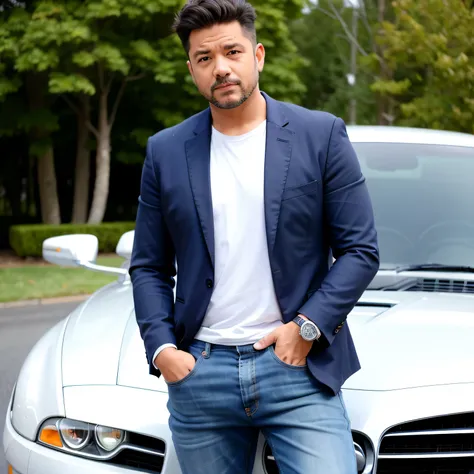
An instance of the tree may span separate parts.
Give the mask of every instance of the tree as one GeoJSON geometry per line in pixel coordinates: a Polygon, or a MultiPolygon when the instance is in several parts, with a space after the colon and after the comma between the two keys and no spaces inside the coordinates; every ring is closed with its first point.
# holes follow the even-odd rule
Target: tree
{"type": "MultiPolygon", "coordinates": [[[[109,189],[110,163],[116,158],[123,162],[140,163],[146,138],[160,129],[178,122],[207,105],[194,86],[186,67],[186,55],[176,35],[171,33],[171,23],[183,0],[67,0],[33,0],[25,5],[12,2],[13,7],[5,14],[4,29],[0,28],[0,63],[10,64],[11,68],[0,74],[0,95],[8,96],[15,92],[26,97],[26,83],[30,85],[30,103],[35,93],[36,108],[23,119],[22,130],[30,130],[36,141],[31,151],[41,152],[47,159],[48,179],[41,175],[40,184],[43,188],[41,202],[50,207],[43,212],[44,222],[58,222],[50,216],[60,214],[52,202],[57,202],[56,185],[44,186],[47,182],[54,183],[55,175],[52,134],[61,125],[72,126],[71,115],[65,113],[64,104],[74,113],[76,130],[56,133],[56,151],[64,148],[63,136],[76,136],[75,187],[72,215],[74,222],[100,222],[104,217],[109,189]],[[90,151],[95,148],[96,173],[91,206],[89,212],[90,151]],[[118,122],[120,126],[118,133],[112,133],[118,122]]],[[[289,22],[300,15],[304,0],[254,0],[258,15],[258,37],[264,42],[268,53],[265,70],[261,79],[262,88],[275,97],[298,103],[305,88],[297,70],[305,60],[298,56],[288,28],[289,22]]],[[[70,153],[64,153],[62,158],[69,160],[70,153]]]]}
{"type": "Polygon", "coordinates": [[[369,124],[386,122],[388,105],[385,101],[371,90],[370,85],[374,80],[382,75],[386,69],[375,39],[378,18],[384,18],[386,14],[385,0],[320,0],[311,5],[304,16],[292,24],[293,35],[299,51],[307,60],[307,64],[300,72],[308,89],[304,97],[304,105],[316,109],[323,109],[342,117],[350,123],[369,124]]]}
{"type": "Polygon", "coordinates": [[[77,161],[83,171],[82,180],[88,179],[85,170],[87,163],[84,147],[87,142],[87,128],[96,139],[96,175],[92,203],[88,220],[89,224],[101,222],[105,214],[109,187],[111,148],[111,133],[122,98],[129,83],[150,76],[158,83],[174,82],[174,57],[172,53],[178,46],[176,40],[170,36],[170,25],[173,13],[179,4],[179,0],[163,1],[141,0],[132,4],[127,0],[93,0],[86,3],[81,2],[71,6],[70,2],[64,7],[72,17],[90,33],[88,39],[80,43],[72,56],[69,64],[64,65],[63,70],[51,76],[50,84],[51,92],[63,95],[78,116],[78,128],[82,145],[78,145],[78,153],[82,153],[83,159],[78,156],[77,161]],[[94,126],[88,118],[89,106],[84,93],[95,97],[97,109],[97,120],[94,126]],[[80,106],[65,94],[80,94],[80,106]]]}
{"type": "Polygon", "coordinates": [[[373,84],[373,89],[397,101],[397,107],[400,115],[398,123],[413,126],[463,131],[474,134],[474,38],[472,34],[474,30],[474,13],[470,4],[459,0],[395,0],[394,5],[395,18],[393,23],[383,22],[381,31],[376,40],[383,48],[385,60],[394,72],[393,79],[380,79],[373,84]]]}
{"type": "Polygon", "coordinates": [[[30,136],[30,153],[37,157],[37,163],[39,190],[41,198],[41,211],[44,222],[54,224],[60,223],[59,202],[57,196],[54,166],[54,155],[50,135],[57,125],[54,115],[50,111],[51,104],[48,95],[46,70],[54,63],[56,58],[54,54],[45,55],[39,48],[40,39],[35,34],[38,30],[38,23],[31,21],[31,8],[27,8],[23,5],[19,6],[7,5],[10,7],[2,11],[2,21],[0,29],[0,59],[2,66],[3,74],[0,98],[4,100],[7,94],[14,92],[23,84],[29,106],[28,114],[23,117],[22,124],[30,136]],[[5,76],[5,71],[8,66],[10,75],[5,76]]]}
{"type": "MultiPolygon", "coordinates": [[[[312,5],[304,16],[293,22],[291,26],[292,35],[299,52],[306,60],[299,72],[306,86],[306,91],[302,100],[304,106],[313,109],[322,109],[343,117],[347,115],[350,93],[347,78],[349,70],[349,50],[350,44],[344,33],[340,22],[330,11],[330,7],[334,6],[339,12],[342,5],[342,1],[334,5],[325,0],[320,0],[317,5],[312,5]]],[[[345,19],[341,18],[343,22],[347,17],[344,11],[345,19]]]]}
{"type": "Polygon", "coordinates": [[[88,212],[90,173],[90,149],[89,144],[90,134],[89,125],[91,122],[91,97],[85,93],[79,93],[77,99],[77,106],[73,107],[76,113],[77,126],[76,145],[76,157],[74,187],[73,207],[72,214],[72,223],[86,223],[88,216],[88,212]]]}
{"type": "MultiPolygon", "coordinates": [[[[175,53],[180,46],[171,35],[170,23],[182,0],[137,0],[131,3],[127,0],[54,1],[38,0],[25,5],[18,5],[9,11],[3,36],[0,31],[0,55],[3,50],[13,62],[16,70],[22,73],[28,87],[32,114],[37,116],[43,110],[49,111],[54,100],[61,96],[77,115],[76,182],[73,221],[83,223],[87,215],[89,171],[89,134],[96,139],[96,167],[94,191],[88,221],[92,223],[102,222],[106,207],[109,187],[111,143],[111,134],[121,101],[128,84],[149,75],[158,83],[172,82],[175,53]],[[98,115],[95,121],[90,120],[93,112],[98,115]]],[[[42,123],[32,129],[37,151],[42,144],[38,179],[42,192],[43,221],[50,223],[59,223],[59,207],[56,190],[53,147],[48,135],[53,130],[42,123]]],[[[15,84],[2,78],[0,82],[0,95],[14,90],[15,84]]]]}
{"type": "Polygon", "coordinates": [[[300,17],[306,0],[253,0],[252,3],[256,9],[257,15],[256,27],[257,31],[257,39],[265,45],[267,54],[264,69],[261,80],[261,88],[277,99],[297,103],[301,103],[302,96],[306,89],[304,82],[299,75],[299,69],[305,64],[305,60],[299,53],[291,34],[290,25],[292,21],[300,17]]]}

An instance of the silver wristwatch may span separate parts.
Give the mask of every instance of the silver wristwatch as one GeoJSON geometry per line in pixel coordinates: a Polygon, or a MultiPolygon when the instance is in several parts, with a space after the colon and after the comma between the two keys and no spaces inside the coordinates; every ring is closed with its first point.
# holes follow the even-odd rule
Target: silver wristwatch
{"type": "Polygon", "coordinates": [[[319,339],[321,335],[319,328],[311,321],[305,319],[299,316],[297,316],[292,320],[300,326],[300,335],[304,340],[309,341],[314,341],[319,339]]]}

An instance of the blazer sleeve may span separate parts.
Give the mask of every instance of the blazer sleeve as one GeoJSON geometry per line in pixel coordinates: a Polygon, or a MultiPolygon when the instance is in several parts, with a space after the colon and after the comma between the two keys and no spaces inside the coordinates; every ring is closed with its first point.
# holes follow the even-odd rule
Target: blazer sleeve
{"type": "Polygon", "coordinates": [[[173,290],[175,283],[173,278],[176,274],[175,259],[175,250],[163,216],[161,205],[160,180],[157,174],[158,170],[153,155],[152,140],[148,139],[147,150],[142,172],[139,201],[135,229],[134,243],[129,272],[133,286],[133,294],[136,318],[141,336],[144,341],[147,359],[150,367],[150,373],[159,375],[153,363],[153,356],[158,347],[164,344],[176,344],[174,329],[174,305],[173,290]]]}
{"type": "Polygon", "coordinates": [[[305,303],[300,309],[300,313],[312,320],[322,332],[327,344],[331,344],[352,309],[378,271],[379,265],[379,252],[372,205],[364,177],[357,157],[348,137],[345,124],[340,118],[336,118],[331,133],[323,176],[325,225],[329,236],[329,242],[333,255],[336,259],[319,288],[305,303]]]}

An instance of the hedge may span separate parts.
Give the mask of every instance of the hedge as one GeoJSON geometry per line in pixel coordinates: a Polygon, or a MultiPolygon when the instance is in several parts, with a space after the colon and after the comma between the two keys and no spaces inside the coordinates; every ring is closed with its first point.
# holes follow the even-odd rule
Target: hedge
{"type": "Polygon", "coordinates": [[[99,241],[99,252],[113,253],[121,236],[126,232],[135,229],[135,222],[110,222],[98,224],[72,224],[50,225],[41,224],[15,225],[11,226],[9,232],[9,242],[11,247],[19,257],[42,257],[42,245],[44,240],[50,237],[69,234],[91,234],[96,235],[99,241]]]}

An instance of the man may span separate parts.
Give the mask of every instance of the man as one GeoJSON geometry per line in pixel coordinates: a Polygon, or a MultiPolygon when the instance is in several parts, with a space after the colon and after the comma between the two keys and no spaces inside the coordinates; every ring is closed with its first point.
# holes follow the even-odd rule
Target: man
{"type": "Polygon", "coordinates": [[[199,92],[209,101],[209,108],[176,126],[160,132],[149,139],[143,171],[131,268],[137,322],[144,340],[151,373],[164,378],[169,389],[170,430],[183,474],[251,474],[259,430],[263,431],[282,474],[356,474],[355,459],[349,421],[340,389],[345,380],[361,367],[345,319],[378,270],[379,260],[373,212],[363,176],[341,119],[274,100],[259,90],[259,76],[264,66],[265,48],[256,42],[254,8],[243,0],[189,0],[177,17],[175,28],[187,53],[189,71],[199,92]],[[172,296],[177,273],[176,299],[172,296]]]}

